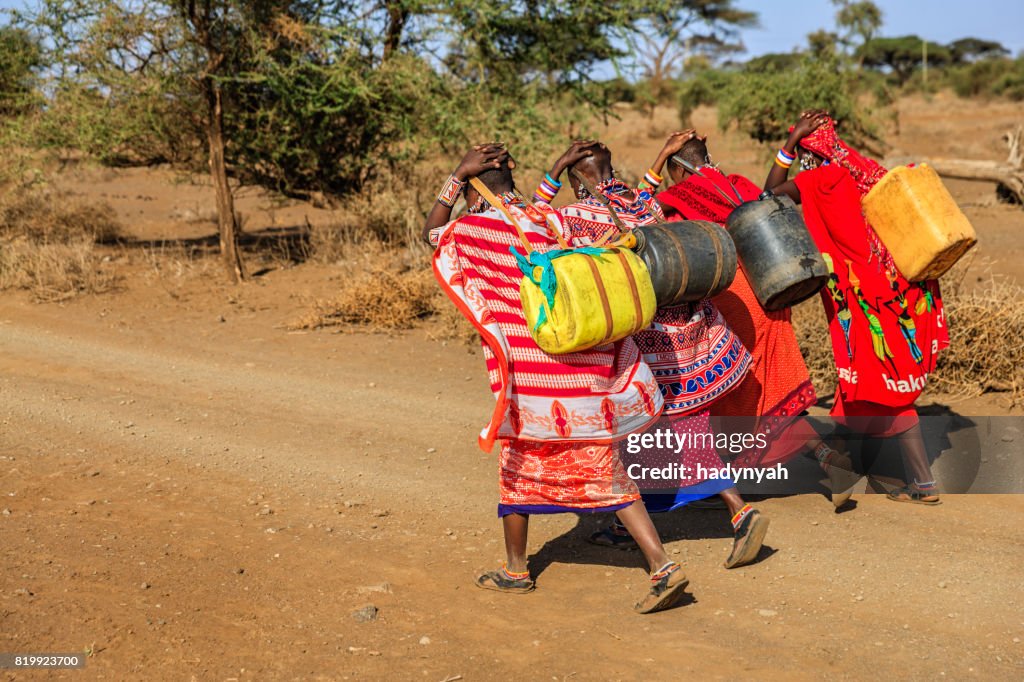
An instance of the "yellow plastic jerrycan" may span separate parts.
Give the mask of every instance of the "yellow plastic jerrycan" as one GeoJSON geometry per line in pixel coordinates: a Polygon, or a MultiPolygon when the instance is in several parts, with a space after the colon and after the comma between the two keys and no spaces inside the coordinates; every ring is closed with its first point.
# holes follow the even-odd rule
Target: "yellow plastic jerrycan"
{"type": "MultiPolygon", "coordinates": [[[[655,294],[647,268],[639,257],[629,249],[621,247],[609,248],[582,247],[578,249],[562,250],[547,254],[532,252],[528,256],[533,271],[522,279],[520,290],[520,298],[531,335],[541,349],[550,354],[561,354],[582,351],[627,337],[651,325],[656,308],[655,294]]],[[[520,259],[521,269],[528,270],[520,259]]]]}
{"type": "Polygon", "coordinates": [[[938,278],[950,269],[977,241],[975,230],[949,193],[934,170],[925,163],[912,167],[902,166],[891,170],[872,188],[862,201],[865,216],[891,254],[897,267],[907,280],[918,281],[938,278]]]}

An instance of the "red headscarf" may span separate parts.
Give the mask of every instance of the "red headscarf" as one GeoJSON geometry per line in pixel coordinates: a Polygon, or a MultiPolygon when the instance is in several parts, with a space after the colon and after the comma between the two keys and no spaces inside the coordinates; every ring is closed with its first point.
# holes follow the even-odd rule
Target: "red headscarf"
{"type": "Polygon", "coordinates": [[[842,141],[836,133],[833,119],[828,117],[823,124],[799,143],[804,148],[815,153],[833,163],[845,168],[853,178],[861,195],[866,195],[875,184],[887,173],[887,169],[873,160],[865,157],[842,141]]]}

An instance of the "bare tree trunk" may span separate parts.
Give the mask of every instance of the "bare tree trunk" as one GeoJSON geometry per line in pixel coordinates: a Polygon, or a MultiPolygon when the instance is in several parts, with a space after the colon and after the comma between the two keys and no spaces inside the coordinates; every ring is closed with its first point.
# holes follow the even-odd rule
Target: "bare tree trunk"
{"type": "Polygon", "coordinates": [[[208,104],[207,130],[209,145],[209,163],[212,181],[215,191],[218,217],[220,252],[229,276],[235,283],[247,279],[238,244],[238,224],[234,208],[232,192],[228,182],[225,159],[225,144],[223,136],[223,114],[220,87],[208,78],[206,84],[206,93],[208,104]]]}
{"type": "Polygon", "coordinates": [[[400,45],[405,25],[409,17],[409,10],[401,0],[393,0],[385,3],[388,20],[385,35],[382,60],[387,61],[400,45]]]}
{"type": "MultiPolygon", "coordinates": [[[[1022,151],[1024,140],[1024,126],[1018,126],[1015,130],[1009,131],[1002,137],[1010,150],[1006,163],[983,160],[951,159],[936,158],[923,160],[933,167],[940,176],[959,179],[986,181],[994,182],[1011,196],[1015,197],[1017,202],[1024,204],[1024,155],[1022,151]]],[[[914,160],[906,158],[896,158],[887,160],[892,165],[908,163],[914,160]]]]}
{"type": "Polygon", "coordinates": [[[996,162],[958,159],[936,159],[928,161],[938,174],[945,177],[960,179],[989,181],[1001,186],[1016,198],[1017,202],[1024,203],[1024,170],[996,162]]]}

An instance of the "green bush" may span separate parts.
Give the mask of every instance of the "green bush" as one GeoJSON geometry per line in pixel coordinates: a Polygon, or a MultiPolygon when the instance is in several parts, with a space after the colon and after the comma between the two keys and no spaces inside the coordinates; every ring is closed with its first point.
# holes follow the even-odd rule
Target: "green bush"
{"type": "Polygon", "coordinates": [[[947,81],[957,95],[965,98],[989,96],[993,93],[993,85],[1008,71],[1012,64],[1011,60],[1000,58],[991,58],[952,67],[947,71],[947,81]]]}
{"type": "Polygon", "coordinates": [[[421,60],[398,55],[379,67],[355,50],[345,50],[320,60],[290,54],[261,61],[251,75],[239,79],[229,90],[233,95],[225,122],[232,142],[227,156],[243,181],[269,186],[287,194],[310,192],[340,193],[363,185],[381,164],[393,163],[416,150],[402,141],[414,139],[414,132],[423,129],[424,119],[432,116],[441,82],[421,60]]]}
{"type": "Polygon", "coordinates": [[[678,86],[678,96],[680,119],[684,125],[688,125],[690,117],[695,109],[700,105],[713,106],[718,104],[721,98],[728,93],[737,77],[736,73],[728,71],[707,69],[698,72],[691,77],[680,82],[678,86]]]}
{"type": "Polygon", "coordinates": [[[0,116],[7,117],[23,114],[37,106],[39,102],[36,92],[36,71],[43,66],[42,50],[37,40],[29,33],[23,29],[9,26],[0,26],[0,116]]]}
{"type": "Polygon", "coordinates": [[[1006,97],[1015,101],[1024,101],[1024,57],[1019,57],[1011,63],[1012,65],[992,86],[992,91],[995,95],[1006,97]]]}
{"type": "Polygon", "coordinates": [[[27,123],[22,135],[35,146],[59,150],[78,150],[107,165],[151,165],[159,163],[174,163],[197,170],[202,168],[206,158],[205,142],[199,116],[203,106],[187,93],[156,87],[135,87],[111,88],[107,83],[64,81],[56,88],[44,113],[27,123]]]}
{"type": "Polygon", "coordinates": [[[804,59],[804,55],[794,52],[789,53],[769,53],[754,58],[744,63],[742,70],[747,73],[766,74],[778,74],[795,68],[799,68],[804,59]]]}
{"type": "Polygon", "coordinates": [[[842,126],[844,135],[854,144],[877,148],[878,138],[875,125],[858,99],[857,79],[849,72],[840,69],[837,63],[805,57],[797,67],[780,72],[741,72],[730,79],[728,85],[719,92],[719,124],[724,127],[735,122],[740,130],[759,142],[775,141],[785,136],[785,131],[803,110],[810,108],[825,108],[842,126]]]}

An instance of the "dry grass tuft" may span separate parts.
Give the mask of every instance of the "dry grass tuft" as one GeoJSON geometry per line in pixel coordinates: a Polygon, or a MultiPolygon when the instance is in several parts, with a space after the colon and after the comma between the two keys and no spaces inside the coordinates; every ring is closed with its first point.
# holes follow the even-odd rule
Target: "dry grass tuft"
{"type": "Polygon", "coordinates": [[[474,349],[479,347],[480,341],[480,336],[474,327],[450,301],[442,295],[441,308],[436,317],[436,323],[427,334],[432,340],[455,341],[468,348],[474,349]]]}
{"type": "Polygon", "coordinates": [[[379,267],[356,275],[344,283],[339,294],[331,299],[317,300],[308,314],[289,325],[294,329],[314,329],[335,326],[359,326],[371,331],[385,331],[413,328],[419,321],[441,312],[441,293],[431,271],[427,269],[391,269],[379,267]]]}
{"type": "Polygon", "coordinates": [[[114,287],[117,277],[105,267],[104,260],[95,247],[96,242],[112,241],[120,235],[121,230],[113,209],[106,203],[93,204],[75,200],[67,195],[44,186],[14,185],[0,193],[0,289],[22,289],[30,291],[35,299],[41,301],[62,301],[80,294],[108,292],[114,287]]]}
{"type": "Polygon", "coordinates": [[[1024,336],[1024,287],[1000,279],[991,278],[968,293],[955,289],[943,296],[950,333],[950,347],[940,355],[937,368],[929,383],[936,391],[959,397],[972,397],[987,392],[1006,392],[1012,404],[1024,403],[1024,346],[1019,342],[1024,336]]]}
{"type": "Polygon", "coordinates": [[[85,202],[65,193],[46,186],[15,186],[6,190],[0,197],[0,240],[22,239],[39,244],[64,244],[84,238],[94,242],[112,242],[121,236],[121,226],[112,207],[104,202],[85,202]]]}
{"type": "Polygon", "coordinates": [[[454,340],[473,348],[480,339],[474,328],[445,296],[434,278],[425,249],[415,245],[403,248],[395,248],[371,239],[360,246],[344,264],[352,276],[344,280],[337,295],[314,301],[306,314],[287,325],[291,329],[311,329],[338,327],[371,331],[388,331],[413,328],[426,322],[428,338],[445,341],[454,340]]]}
{"type": "Polygon", "coordinates": [[[34,299],[41,302],[54,302],[66,300],[78,295],[104,293],[113,289],[118,278],[104,266],[103,260],[90,240],[80,238],[64,244],[41,244],[22,239],[0,243],[0,290],[11,289],[22,289],[30,291],[34,299]]]}

